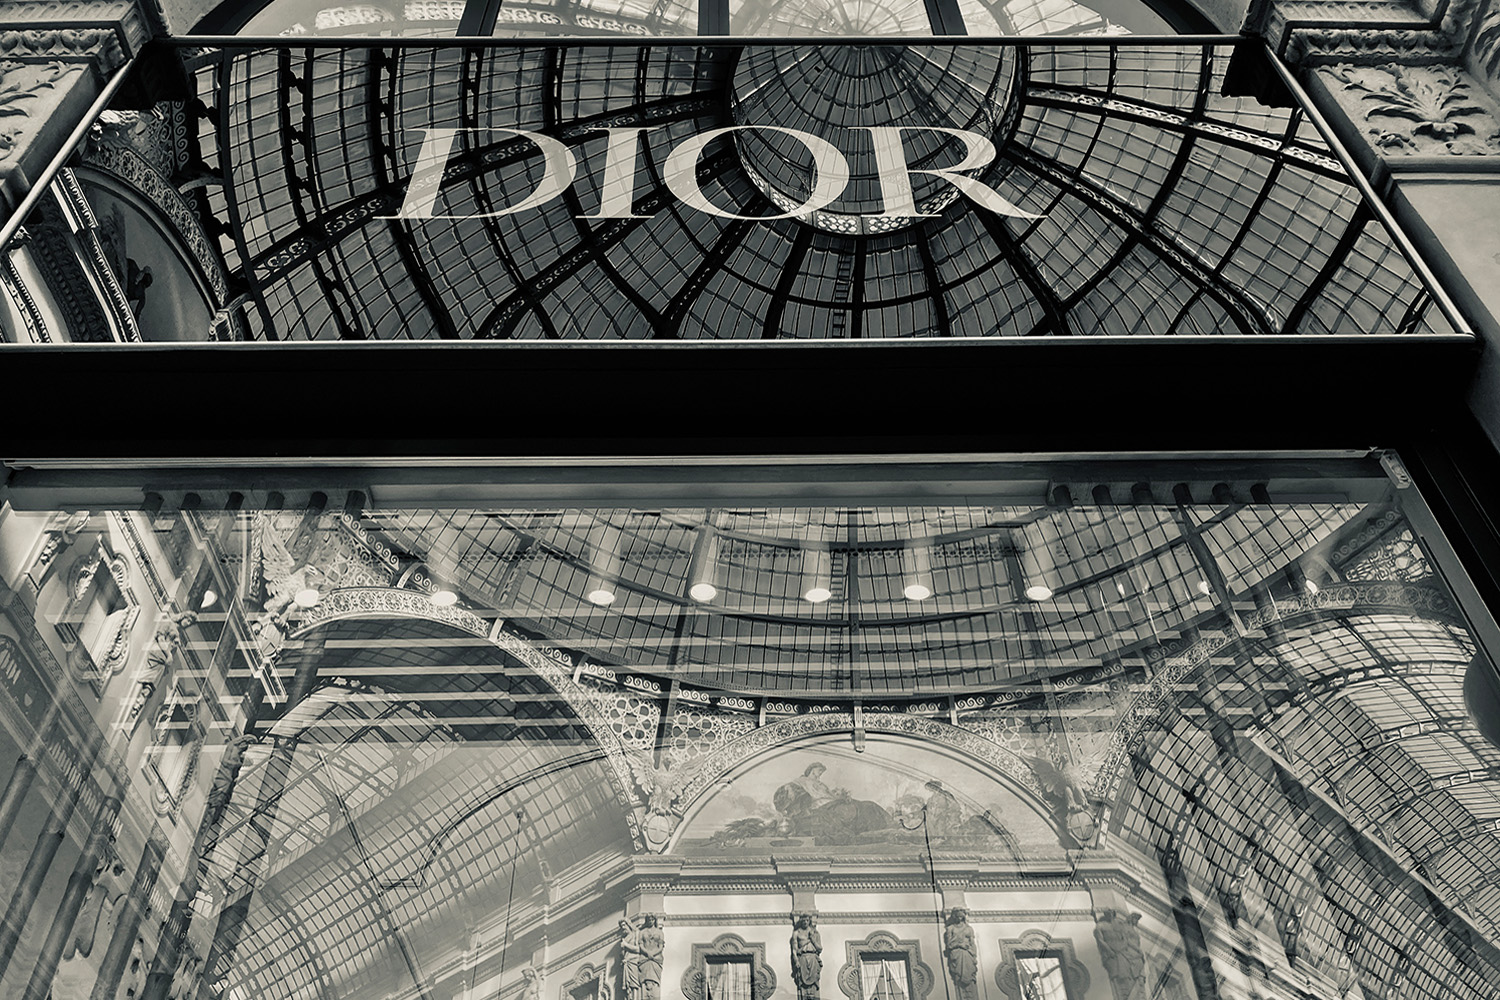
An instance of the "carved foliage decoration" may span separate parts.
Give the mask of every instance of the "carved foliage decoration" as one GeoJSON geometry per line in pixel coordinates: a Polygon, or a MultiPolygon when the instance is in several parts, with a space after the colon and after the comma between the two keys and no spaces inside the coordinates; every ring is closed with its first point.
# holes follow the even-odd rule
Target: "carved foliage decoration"
{"type": "Polygon", "coordinates": [[[1500,81],[1500,0],[1491,0],[1490,6],[1479,22],[1474,41],[1473,52],[1476,64],[1490,79],[1500,81]]]}
{"type": "Polygon", "coordinates": [[[1028,929],[1018,938],[1000,940],[1001,960],[995,971],[994,981],[1006,997],[1023,1000],[1025,994],[1019,979],[1017,958],[1041,953],[1057,955],[1060,959],[1065,987],[1070,1000],[1081,1000],[1086,996],[1090,983],[1090,977],[1086,966],[1077,959],[1072,939],[1054,938],[1042,929],[1028,929]]]}
{"type": "Polygon", "coordinates": [[[932,969],[921,960],[919,942],[915,940],[899,939],[889,931],[877,930],[861,941],[845,941],[846,963],[840,968],[837,979],[840,990],[851,1000],[863,1000],[861,977],[861,964],[864,959],[880,956],[900,955],[906,958],[910,980],[909,1000],[927,1000],[936,981],[932,969]]]}
{"type": "Polygon", "coordinates": [[[1345,91],[1358,92],[1365,107],[1365,119],[1382,126],[1368,130],[1375,144],[1383,149],[1407,153],[1484,153],[1500,151],[1500,132],[1490,111],[1474,98],[1459,69],[1448,66],[1406,66],[1395,64],[1377,67],[1357,67],[1345,64],[1335,67],[1333,74],[1345,91]]]}
{"type": "MultiPolygon", "coordinates": [[[[0,60],[0,119],[24,118],[31,115],[31,102],[40,97],[40,91],[53,88],[59,79],[70,71],[62,62],[54,62],[41,67],[12,60],[0,60]]],[[[19,125],[0,126],[0,162],[6,160],[19,149],[23,130],[19,125]]],[[[0,39],[8,37],[0,33],[0,39]]]]}
{"type": "Polygon", "coordinates": [[[715,958],[749,958],[752,970],[753,996],[757,998],[770,998],[776,989],[777,977],[765,959],[765,943],[749,943],[735,934],[723,934],[710,944],[693,944],[691,963],[681,979],[681,989],[686,1000],[707,1000],[708,996],[705,980],[705,970],[708,960],[715,958]]]}

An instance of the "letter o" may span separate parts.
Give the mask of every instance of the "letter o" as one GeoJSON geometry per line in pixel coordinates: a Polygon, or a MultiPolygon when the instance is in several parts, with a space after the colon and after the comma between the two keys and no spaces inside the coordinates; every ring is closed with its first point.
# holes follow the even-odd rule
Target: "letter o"
{"type": "Polygon", "coordinates": [[[765,125],[740,125],[711,130],[686,139],[671,152],[663,166],[664,183],[673,195],[690,207],[702,212],[724,218],[740,220],[766,220],[791,218],[807,214],[827,206],[842,194],[851,176],[847,160],[835,146],[823,138],[797,129],[765,125]],[[745,216],[726,211],[712,204],[703,193],[697,182],[696,170],[698,161],[706,145],[717,137],[748,129],[760,129],[779,132],[795,137],[812,154],[816,172],[816,184],[808,199],[792,210],[778,215],[758,216],[745,216]]]}

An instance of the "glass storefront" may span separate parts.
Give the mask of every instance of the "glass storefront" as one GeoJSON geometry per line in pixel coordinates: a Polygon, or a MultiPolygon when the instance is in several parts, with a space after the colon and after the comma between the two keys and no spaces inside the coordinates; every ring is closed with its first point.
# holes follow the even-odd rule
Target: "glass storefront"
{"type": "Polygon", "coordinates": [[[425,998],[433,1000],[1117,1000],[1489,998],[1500,989],[1500,753],[1494,735],[1494,631],[1394,454],[1252,460],[1006,462],[779,465],[751,476],[601,474],[598,505],[558,504],[544,471],[531,477],[531,499],[486,500],[477,474],[454,506],[455,482],[310,489],[306,473],[232,483],[206,472],[73,491],[89,510],[18,478],[0,522],[0,858],[7,911],[0,929],[1,994],[29,998],[425,998]]]}

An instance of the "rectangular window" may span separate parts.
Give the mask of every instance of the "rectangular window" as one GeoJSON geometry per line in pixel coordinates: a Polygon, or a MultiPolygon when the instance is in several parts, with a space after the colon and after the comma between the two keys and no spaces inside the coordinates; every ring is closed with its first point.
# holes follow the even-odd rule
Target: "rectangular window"
{"type": "Polygon", "coordinates": [[[1058,952],[1018,952],[1016,956],[1017,975],[1021,988],[1023,1000],[1068,1000],[1063,972],[1062,957],[1058,952]]]}
{"type": "Polygon", "coordinates": [[[705,979],[708,1000],[754,1000],[751,957],[710,957],[705,960],[705,979]]]}
{"type": "Polygon", "coordinates": [[[861,979],[863,1000],[910,1000],[908,957],[904,954],[871,955],[867,954],[861,957],[861,979]]]}

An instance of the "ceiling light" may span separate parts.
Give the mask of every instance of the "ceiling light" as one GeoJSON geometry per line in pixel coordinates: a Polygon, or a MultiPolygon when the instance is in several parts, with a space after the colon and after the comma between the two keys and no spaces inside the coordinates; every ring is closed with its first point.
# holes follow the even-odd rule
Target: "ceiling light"
{"type": "Polygon", "coordinates": [[[708,603],[718,596],[718,587],[716,581],[718,546],[718,535],[711,525],[705,524],[696,529],[696,537],[690,559],[688,577],[688,596],[700,603],[708,603]]]}
{"type": "Polygon", "coordinates": [[[598,606],[608,606],[617,599],[615,581],[619,578],[621,570],[621,533],[619,528],[609,523],[600,523],[590,530],[587,541],[590,572],[585,591],[586,600],[598,606]]]}
{"type": "Polygon", "coordinates": [[[446,589],[440,589],[433,592],[429,597],[430,602],[435,606],[440,607],[449,607],[455,605],[458,600],[458,595],[453,591],[446,589]]]}
{"type": "Polygon", "coordinates": [[[295,604],[299,607],[305,609],[315,607],[321,600],[321,595],[316,589],[310,588],[306,588],[296,592],[293,599],[295,604]]]}
{"type": "Polygon", "coordinates": [[[204,591],[200,603],[200,610],[205,610],[214,606],[218,600],[218,596],[211,588],[204,591]]]}
{"type": "Polygon", "coordinates": [[[1209,596],[1211,593],[1211,585],[1205,580],[1200,580],[1197,585],[1198,591],[1205,596],[1209,596]]]}
{"type": "Polygon", "coordinates": [[[931,548],[928,542],[909,542],[901,551],[903,594],[908,600],[924,600],[930,598],[934,593],[931,574],[931,548]]]}
{"type": "Polygon", "coordinates": [[[1305,588],[1310,595],[1316,595],[1319,591],[1319,586],[1310,578],[1304,581],[1305,588]]]}
{"type": "Polygon", "coordinates": [[[1013,540],[1018,552],[1018,561],[1022,577],[1023,595],[1034,603],[1050,600],[1059,581],[1054,559],[1052,544],[1061,543],[1048,520],[1040,520],[1028,526],[1030,533],[1036,536],[1034,540],[1026,539],[1027,528],[1014,533],[1013,540]]]}
{"type": "Polygon", "coordinates": [[[810,544],[802,550],[801,567],[802,596],[807,601],[814,604],[826,602],[831,598],[832,566],[831,552],[826,546],[819,544],[810,544]]]}

